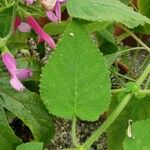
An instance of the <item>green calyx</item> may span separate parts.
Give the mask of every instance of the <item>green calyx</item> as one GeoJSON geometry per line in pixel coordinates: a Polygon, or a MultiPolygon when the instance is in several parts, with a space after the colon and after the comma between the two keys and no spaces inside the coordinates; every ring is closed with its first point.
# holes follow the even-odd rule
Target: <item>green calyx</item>
{"type": "Polygon", "coordinates": [[[125,89],[125,93],[132,93],[136,98],[140,99],[144,97],[145,96],[142,92],[141,94],[141,89],[140,85],[135,82],[130,82],[126,84],[125,89]]]}
{"type": "Polygon", "coordinates": [[[0,51],[3,52],[9,51],[6,45],[5,46],[5,42],[1,37],[0,39],[0,51]]]}

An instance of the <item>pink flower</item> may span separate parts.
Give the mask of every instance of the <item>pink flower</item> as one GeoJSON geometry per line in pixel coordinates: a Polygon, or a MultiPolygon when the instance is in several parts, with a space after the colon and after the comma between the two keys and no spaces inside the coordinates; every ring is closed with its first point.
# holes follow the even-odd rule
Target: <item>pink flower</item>
{"type": "Polygon", "coordinates": [[[34,1],[37,1],[35,0],[24,0],[27,4],[31,4],[30,5],[34,3],[34,1]]]}
{"type": "Polygon", "coordinates": [[[47,42],[50,47],[54,49],[56,47],[55,43],[51,37],[42,29],[38,23],[32,16],[28,16],[27,19],[28,24],[29,24],[36,33],[37,34],[38,34],[41,41],[43,40],[47,42]]]}
{"type": "Polygon", "coordinates": [[[29,24],[21,21],[20,17],[16,17],[14,27],[14,31],[18,30],[17,29],[21,32],[30,32],[31,30],[31,28],[29,24]]]}
{"type": "Polygon", "coordinates": [[[50,10],[49,9],[46,13],[46,15],[50,20],[54,22],[58,22],[61,21],[61,4],[67,0],[56,0],[54,7],[50,10]]]}
{"type": "Polygon", "coordinates": [[[14,28],[15,32],[16,30],[21,23],[21,21],[20,17],[16,17],[15,19],[14,28]]]}
{"type": "Polygon", "coordinates": [[[21,23],[18,27],[17,29],[21,32],[30,32],[31,30],[31,28],[29,24],[24,22],[21,22],[21,23]]]}
{"type": "Polygon", "coordinates": [[[17,66],[16,61],[13,56],[10,52],[5,52],[3,53],[2,54],[2,60],[7,69],[11,76],[10,83],[13,88],[18,91],[23,91],[25,88],[22,83],[21,83],[19,79],[23,79],[30,78],[32,75],[32,71],[29,69],[17,69],[16,64],[17,66]]]}

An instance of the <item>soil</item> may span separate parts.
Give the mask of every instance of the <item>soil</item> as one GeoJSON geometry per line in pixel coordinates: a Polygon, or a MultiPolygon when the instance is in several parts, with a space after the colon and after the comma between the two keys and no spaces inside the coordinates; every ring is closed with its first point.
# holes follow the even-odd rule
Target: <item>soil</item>
{"type": "MultiPolygon", "coordinates": [[[[54,124],[56,132],[54,137],[50,144],[48,145],[48,149],[51,150],[61,150],[66,148],[70,148],[72,147],[71,132],[71,121],[67,121],[63,119],[58,118],[57,120],[55,117],[54,122],[54,124]]],[[[97,121],[93,122],[80,121],[80,119],[77,123],[77,139],[79,139],[79,141],[78,142],[82,144],[83,143],[84,143],[87,138],[91,135],[93,131],[97,129],[104,121],[105,119],[105,115],[102,115],[97,121]]],[[[105,133],[99,138],[99,140],[94,143],[91,148],[91,150],[107,150],[107,137],[105,133]]]]}

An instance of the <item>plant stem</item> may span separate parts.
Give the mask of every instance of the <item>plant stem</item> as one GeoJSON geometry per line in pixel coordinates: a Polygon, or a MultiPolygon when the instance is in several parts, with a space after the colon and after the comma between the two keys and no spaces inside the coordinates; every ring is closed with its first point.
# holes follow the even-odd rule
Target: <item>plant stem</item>
{"type": "Polygon", "coordinates": [[[137,71],[138,71],[142,70],[145,65],[149,60],[150,58],[150,54],[148,54],[148,55],[145,59],[140,67],[137,71]]]}
{"type": "Polygon", "coordinates": [[[8,5],[7,0],[5,0],[5,4],[7,8],[8,5]]]}
{"type": "Polygon", "coordinates": [[[135,48],[131,48],[123,50],[118,52],[119,54],[120,55],[124,53],[125,53],[135,50],[146,50],[146,48],[144,47],[133,47],[135,48]]]}
{"type": "Polygon", "coordinates": [[[140,77],[137,81],[137,82],[140,86],[144,81],[146,77],[147,77],[150,72],[150,65],[148,65],[146,69],[144,71],[140,77]]]}
{"type": "Polygon", "coordinates": [[[147,81],[144,89],[147,89],[149,87],[150,81],[150,76],[147,81]]]}
{"type": "Polygon", "coordinates": [[[5,42],[1,37],[0,39],[0,52],[2,52],[9,51],[6,45],[5,46],[5,42]]]}
{"type": "Polygon", "coordinates": [[[132,94],[127,94],[126,96],[117,107],[108,118],[94,133],[90,136],[90,138],[81,146],[85,149],[91,148],[90,147],[93,143],[93,142],[97,140],[102,133],[106,131],[106,130],[114,121],[120,113],[125,107],[131,98],[132,96],[132,94]]]}
{"type": "Polygon", "coordinates": [[[129,77],[123,75],[117,72],[116,73],[117,75],[131,81],[135,82],[136,80],[133,79],[129,77]]]}
{"type": "Polygon", "coordinates": [[[120,42],[122,41],[131,35],[128,33],[124,33],[122,34],[116,38],[116,43],[118,44],[122,43],[120,42]]]}
{"type": "Polygon", "coordinates": [[[115,94],[123,91],[124,89],[125,88],[122,88],[118,89],[112,89],[111,92],[113,94],[115,94]]]}
{"type": "Polygon", "coordinates": [[[75,117],[72,122],[72,133],[71,131],[72,135],[72,141],[74,146],[77,147],[79,146],[76,136],[76,117],[75,117]]]}
{"type": "Polygon", "coordinates": [[[150,90],[141,90],[140,93],[146,95],[146,94],[150,94],[150,90]]]}
{"type": "Polygon", "coordinates": [[[147,51],[150,52],[150,48],[138,38],[135,34],[125,27],[123,26],[121,26],[122,29],[128,33],[141,45],[146,48],[147,51]]]}

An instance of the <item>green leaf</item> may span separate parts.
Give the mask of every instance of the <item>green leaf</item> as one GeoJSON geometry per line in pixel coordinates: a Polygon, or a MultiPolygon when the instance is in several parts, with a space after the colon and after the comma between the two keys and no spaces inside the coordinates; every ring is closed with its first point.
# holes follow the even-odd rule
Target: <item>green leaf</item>
{"type": "Polygon", "coordinates": [[[17,150],[43,150],[43,143],[39,142],[29,142],[31,143],[27,143],[19,145],[16,149],[17,150]]]}
{"type": "Polygon", "coordinates": [[[63,21],[60,23],[49,23],[45,25],[43,29],[49,34],[52,35],[56,35],[64,32],[65,28],[66,29],[69,22],[67,21],[63,21]]]}
{"type": "Polygon", "coordinates": [[[65,32],[57,47],[55,51],[50,58],[47,64],[44,68],[41,80],[40,90],[42,99],[50,113],[63,118],[72,119],[75,117],[78,117],[83,120],[93,121],[99,118],[99,115],[107,109],[110,101],[110,87],[109,72],[106,64],[104,59],[102,55],[93,43],[91,42],[88,34],[84,27],[84,24],[79,21],[72,21],[65,32]]]}
{"type": "Polygon", "coordinates": [[[128,5],[130,0],[120,0],[121,2],[127,5],[128,5]]]}
{"type": "Polygon", "coordinates": [[[6,4],[5,0],[1,0],[0,2],[1,6],[6,6],[6,4]]]}
{"type": "MultiPolygon", "coordinates": [[[[150,1],[148,0],[137,0],[138,4],[139,12],[143,15],[148,16],[146,17],[150,18],[150,1]]],[[[140,26],[135,29],[135,32],[140,33],[147,34],[145,35],[150,35],[150,25],[148,24],[143,25],[145,26],[140,26]]]]}
{"type": "Polygon", "coordinates": [[[150,141],[149,143],[150,135],[150,119],[146,119],[148,120],[138,121],[132,124],[131,128],[132,136],[134,136],[130,138],[128,137],[127,136],[124,142],[124,150],[129,150],[133,149],[140,150],[149,150],[150,148],[150,141]]]}
{"type": "Polygon", "coordinates": [[[115,21],[115,22],[123,24],[130,28],[133,28],[139,25],[142,25],[146,23],[150,24],[150,20],[144,16],[141,15],[134,11],[133,10],[133,9],[128,7],[124,4],[117,0],[77,0],[70,0],[67,5],[67,8],[69,13],[72,17],[79,18],[92,21],[107,21],[111,22],[115,21]]]}
{"type": "Polygon", "coordinates": [[[144,15],[150,18],[150,1],[148,0],[138,0],[138,4],[139,12],[144,15]]]}
{"type": "MultiPolygon", "coordinates": [[[[56,35],[64,32],[67,27],[69,23],[69,21],[63,21],[60,23],[55,24],[57,23],[49,23],[44,26],[44,30],[49,34],[52,35],[56,35]]],[[[91,22],[86,24],[85,25],[86,29],[91,33],[93,32],[102,30],[106,28],[110,23],[108,22],[91,22]]]]}
{"type": "Polygon", "coordinates": [[[9,6],[11,7],[4,8],[0,8],[0,26],[1,28],[0,33],[0,37],[3,38],[7,36],[11,30],[13,19],[14,21],[14,6],[9,6]]]}
{"type": "Polygon", "coordinates": [[[52,137],[53,135],[53,128],[51,120],[51,118],[48,114],[45,108],[41,102],[40,97],[36,94],[27,90],[26,90],[22,92],[17,92],[12,89],[8,84],[7,86],[8,79],[4,78],[1,78],[0,83],[0,105],[1,105],[8,110],[14,114],[19,118],[29,127],[33,134],[35,140],[37,141],[41,141],[45,143],[48,143],[52,137]]]}
{"type": "Polygon", "coordinates": [[[111,22],[107,22],[103,21],[105,22],[101,22],[95,21],[97,22],[92,22],[87,24],[86,26],[85,24],[86,29],[91,33],[96,31],[100,31],[105,29],[110,23],[111,22]]]}
{"type": "MultiPolygon", "coordinates": [[[[149,110],[150,102],[149,100],[150,98],[149,94],[148,96],[141,99],[137,99],[134,97],[131,99],[129,103],[126,107],[120,114],[116,120],[110,127],[107,131],[108,141],[108,146],[109,150],[119,150],[123,149],[123,142],[126,136],[128,124],[128,120],[130,119],[134,121],[143,120],[149,118],[150,114],[150,108],[149,110]]],[[[120,99],[121,101],[122,99],[121,97],[118,102],[118,95],[114,95],[112,100],[111,103],[109,110],[109,114],[110,113],[116,108],[119,103],[120,99]]]]}
{"type": "Polygon", "coordinates": [[[31,33],[25,33],[17,32],[7,41],[6,45],[7,43],[8,48],[12,51],[14,51],[20,49],[27,49],[28,48],[27,41],[28,38],[31,37],[31,33]]]}
{"type": "MultiPolygon", "coordinates": [[[[15,149],[16,146],[20,144],[21,144],[21,140],[15,136],[14,132],[13,131],[10,127],[6,119],[5,113],[3,108],[0,104],[0,149],[3,150],[10,150],[15,149]]],[[[0,96],[1,98],[1,94],[0,96]]]]}

